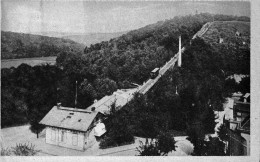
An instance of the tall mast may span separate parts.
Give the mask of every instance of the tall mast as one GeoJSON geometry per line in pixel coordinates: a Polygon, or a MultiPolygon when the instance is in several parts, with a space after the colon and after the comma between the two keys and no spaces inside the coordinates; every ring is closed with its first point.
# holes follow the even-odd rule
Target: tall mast
{"type": "Polygon", "coordinates": [[[179,55],[178,62],[178,66],[181,67],[182,60],[181,53],[181,36],[179,36],[179,55]]]}

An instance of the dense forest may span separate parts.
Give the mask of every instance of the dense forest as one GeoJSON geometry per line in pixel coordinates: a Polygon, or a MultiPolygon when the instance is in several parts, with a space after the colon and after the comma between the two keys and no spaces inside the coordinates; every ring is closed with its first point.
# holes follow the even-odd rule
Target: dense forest
{"type": "MultiPolygon", "coordinates": [[[[117,88],[129,88],[132,82],[140,84],[149,78],[150,71],[156,67],[160,67],[178,51],[178,36],[182,35],[183,45],[187,48],[183,54],[183,66],[167,72],[146,96],[136,94],[135,98],[121,110],[113,113],[107,120],[108,134],[105,142],[109,141],[113,144],[124,143],[124,139],[133,140],[132,135],[148,137],[157,137],[161,131],[173,129],[181,131],[189,130],[188,134],[195,130],[199,130],[203,133],[212,133],[214,126],[214,117],[213,110],[221,110],[225,97],[235,90],[239,90],[239,85],[225,78],[233,74],[250,74],[250,48],[235,48],[231,46],[227,46],[216,48],[202,39],[198,38],[190,42],[194,34],[199,31],[206,22],[212,21],[212,14],[197,14],[192,16],[177,17],[141,28],[127,33],[118,38],[91,45],[85,48],[84,53],[73,51],[61,52],[57,54],[56,66],[45,65],[32,67],[28,65],[22,64],[18,68],[2,69],[2,89],[1,93],[2,127],[31,122],[32,130],[37,132],[40,127],[38,123],[56,102],[61,102],[63,106],[85,108],[93,103],[94,99],[99,99],[106,95],[112,94],[117,88]],[[74,106],[76,85],[78,89],[78,103],[74,106]],[[120,125],[113,125],[108,123],[120,123],[120,125]]],[[[215,21],[250,21],[250,18],[222,15],[214,15],[215,21]]]]}
{"type": "Polygon", "coordinates": [[[38,57],[57,56],[58,53],[65,51],[69,51],[71,50],[81,52],[79,51],[83,51],[84,47],[83,45],[75,42],[71,40],[59,38],[50,37],[37,35],[28,34],[11,32],[1,31],[1,59],[8,59],[25,58],[38,57]]]}

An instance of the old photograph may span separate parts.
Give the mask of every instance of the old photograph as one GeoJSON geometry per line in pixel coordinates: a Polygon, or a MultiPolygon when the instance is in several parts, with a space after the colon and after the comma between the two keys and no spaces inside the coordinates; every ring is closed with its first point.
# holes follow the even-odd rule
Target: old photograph
{"type": "Polygon", "coordinates": [[[250,67],[251,51],[251,1],[94,1],[72,0],[68,1],[34,0],[1,0],[1,7],[1,156],[183,156],[252,156],[252,114],[250,89],[252,80],[250,67]]]}

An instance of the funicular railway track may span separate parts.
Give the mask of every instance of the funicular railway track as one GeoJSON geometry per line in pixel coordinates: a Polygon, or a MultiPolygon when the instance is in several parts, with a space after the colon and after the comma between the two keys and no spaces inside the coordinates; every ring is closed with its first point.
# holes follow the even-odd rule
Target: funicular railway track
{"type": "MultiPolygon", "coordinates": [[[[148,79],[144,84],[140,86],[138,92],[142,94],[146,94],[160,78],[171,68],[174,67],[175,64],[178,59],[179,55],[180,52],[179,52],[173,56],[168,62],[166,62],[164,66],[160,68],[159,73],[154,79],[148,79]]],[[[200,37],[207,32],[207,31],[212,24],[212,22],[208,22],[202,26],[201,30],[196,33],[192,38],[192,40],[196,38],[196,37],[200,37]]],[[[185,47],[182,47],[181,49],[181,53],[183,53],[185,49],[185,47]]]]}

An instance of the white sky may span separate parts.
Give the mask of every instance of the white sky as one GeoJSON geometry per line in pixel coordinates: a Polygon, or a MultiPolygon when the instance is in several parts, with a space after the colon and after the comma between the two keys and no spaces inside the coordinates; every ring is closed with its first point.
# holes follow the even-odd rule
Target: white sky
{"type": "Polygon", "coordinates": [[[115,2],[75,1],[50,1],[44,0],[40,1],[20,0],[2,0],[2,30],[8,31],[28,33],[43,32],[59,32],[82,33],[101,33],[125,31],[139,28],[152,23],[156,23],[158,21],[172,18],[177,15],[181,15],[194,14],[197,9],[200,12],[204,12],[236,15],[241,16],[250,16],[250,2],[193,2],[149,2],[145,1],[125,2],[113,1],[115,2]]]}

